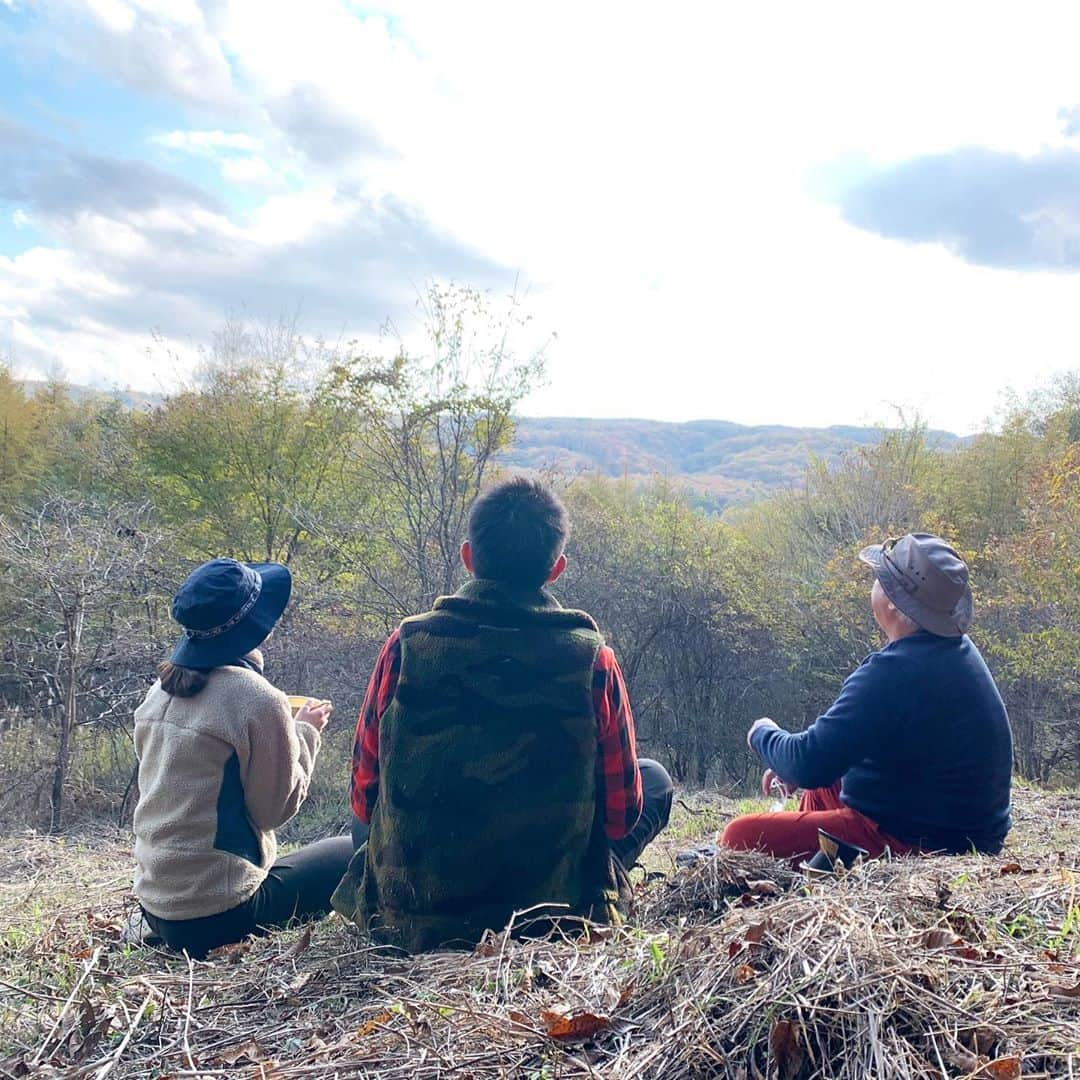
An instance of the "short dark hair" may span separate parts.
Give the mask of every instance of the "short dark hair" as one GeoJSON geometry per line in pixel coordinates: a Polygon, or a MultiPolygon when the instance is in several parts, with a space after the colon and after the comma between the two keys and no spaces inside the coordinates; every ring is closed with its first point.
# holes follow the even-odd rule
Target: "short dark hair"
{"type": "Polygon", "coordinates": [[[569,534],[569,521],[566,508],[556,494],[542,482],[525,477],[516,477],[496,485],[477,498],[469,512],[468,533],[476,576],[523,588],[538,588],[542,586],[562,552],[569,534]]]}

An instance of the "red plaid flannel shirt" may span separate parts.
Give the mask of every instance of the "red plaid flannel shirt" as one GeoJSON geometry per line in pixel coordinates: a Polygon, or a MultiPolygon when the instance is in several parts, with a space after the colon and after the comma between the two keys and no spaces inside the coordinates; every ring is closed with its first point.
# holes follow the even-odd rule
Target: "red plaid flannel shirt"
{"type": "MultiPolygon", "coordinates": [[[[598,652],[593,671],[593,701],[597,724],[597,798],[604,808],[605,832],[611,840],[624,838],[637,822],[642,810],[642,786],[637,760],[633,717],[623,677],[613,651],[604,645],[598,652]]],[[[354,744],[350,796],[353,813],[363,822],[369,822],[379,790],[379,723],[395,693],[401,665],[400,634],[396,629],[386,641],[374,668],[359,717],[354,744]]]]}

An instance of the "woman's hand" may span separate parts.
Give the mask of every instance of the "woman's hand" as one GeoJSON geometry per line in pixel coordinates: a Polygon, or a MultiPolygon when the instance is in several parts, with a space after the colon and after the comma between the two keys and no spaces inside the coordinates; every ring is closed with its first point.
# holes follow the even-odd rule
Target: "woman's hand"
{"type": "Polygon", "coordinates": [[[315,699],[310,699],[297,711],[295,719],[299,722],[305,722],[321,732],[325,727],[333,710],[332,704],[327,701],[321,702],[315,699]]]}

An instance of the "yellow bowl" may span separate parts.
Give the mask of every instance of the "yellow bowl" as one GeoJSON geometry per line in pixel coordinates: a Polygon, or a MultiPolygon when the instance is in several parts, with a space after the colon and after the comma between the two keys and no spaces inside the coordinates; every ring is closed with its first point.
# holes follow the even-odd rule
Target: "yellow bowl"
{"type": "Polygon", "coordinates": [[[311,695],[287,695],[287,698],[294,717],[302,707],[310,700],[314,700],[318,703],[324,705],[331,705],[329,699],[319,699],[311,695]]]}

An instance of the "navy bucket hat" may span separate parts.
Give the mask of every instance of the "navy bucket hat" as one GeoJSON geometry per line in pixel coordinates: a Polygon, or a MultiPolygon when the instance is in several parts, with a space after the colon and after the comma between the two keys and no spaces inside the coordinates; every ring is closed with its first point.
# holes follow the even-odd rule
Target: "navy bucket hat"
{"type": "Polygon", "coordinates": [[[275,563],[243,563],[233,559],[219,558],[205,563],[192,572],[178,590],[171,609],[172,616],[185,630],[170,659],[172,663],[186,667],[207,669],[228,664],[256,648],[269,634],[287,606],[291,592],[291,574],[285,566],[275,563]]]}

